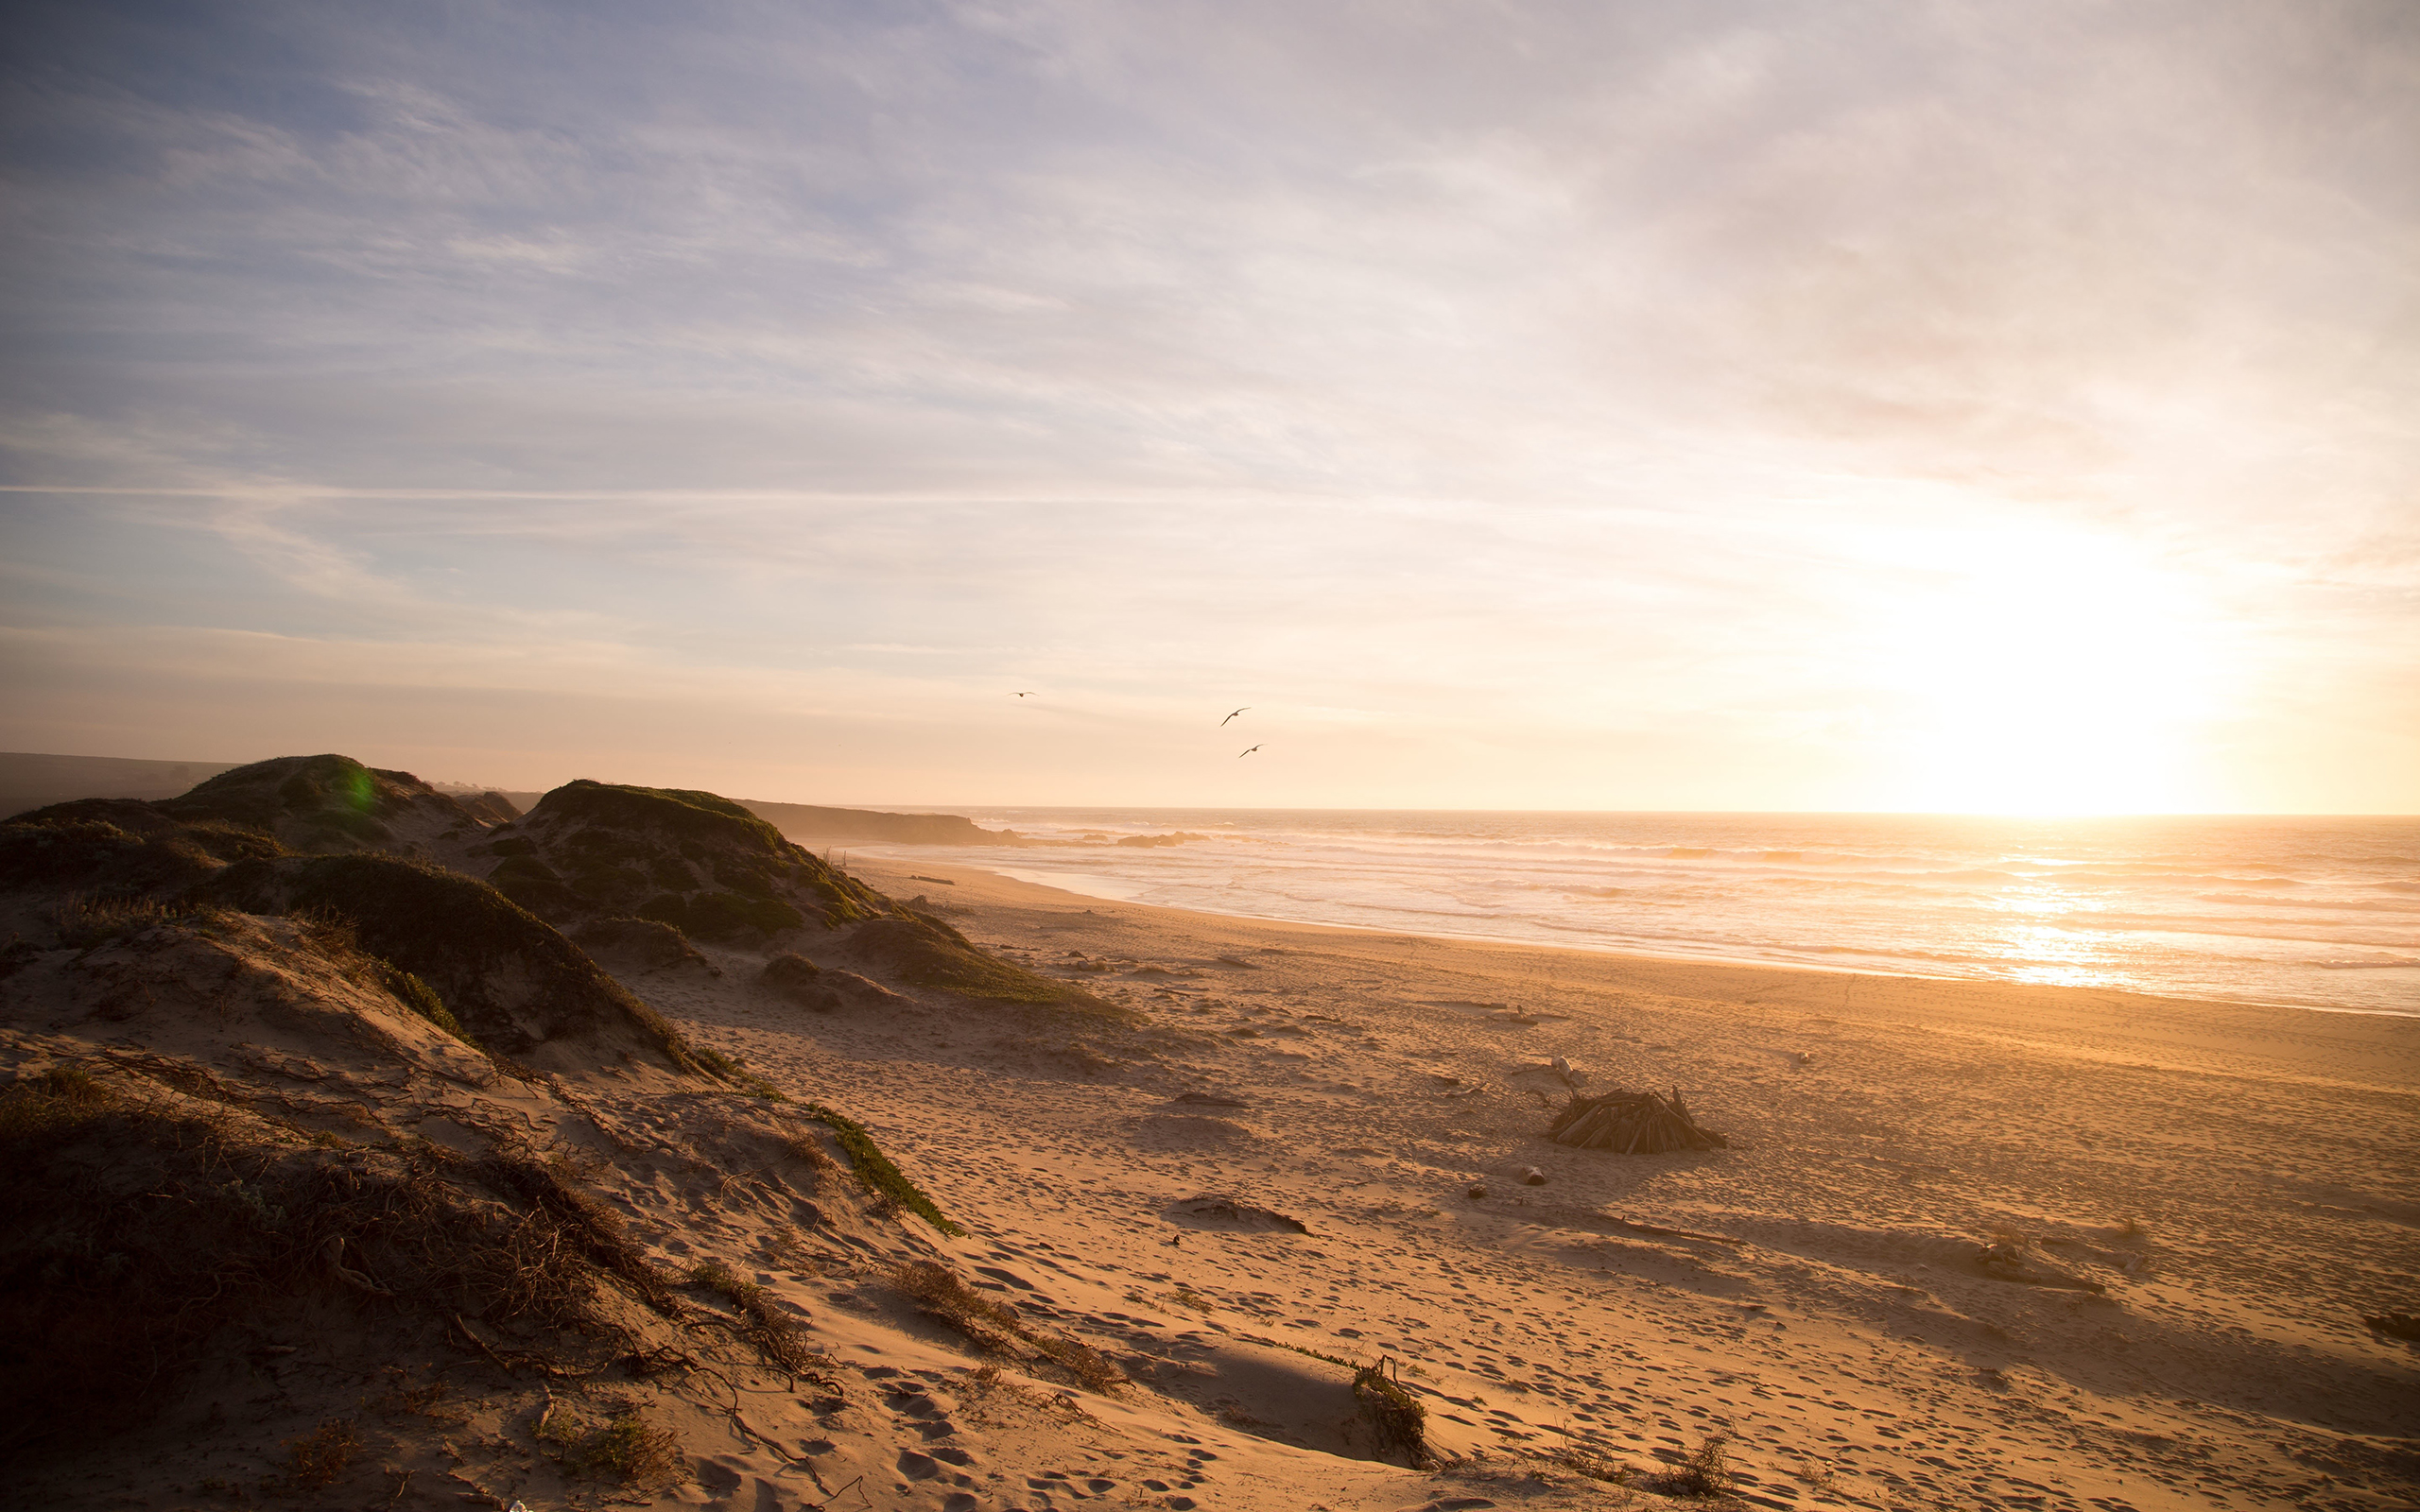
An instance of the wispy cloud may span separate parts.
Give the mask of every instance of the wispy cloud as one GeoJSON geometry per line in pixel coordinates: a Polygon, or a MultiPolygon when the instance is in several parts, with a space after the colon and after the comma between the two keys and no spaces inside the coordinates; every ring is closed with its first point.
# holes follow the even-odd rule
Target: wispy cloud
{"type": "MultiPolygon", "coordinates": [[[[2332,704],[2309,740],[2178,790],[2177,802],[2292,807],[2301,762],[2373,808],[2420,803],[2413,480],[2420,466],[2420,22],[2399,3],[1899,6],[1034,4],[689,9],[674,19],[516,3],[460,9],[50,7],[27,13],[1,144],[11,176],[0,464],[17,487],[147,490],[0,494],[11,554],[67,576],[20,576],[12,624],[92,640],[177,616],[214,655],[313,686],[293,638],[401,679],[375,644],[610,699],[617,663],[737,701],[749,679],[851,679],[856,751],[1013,677],[1145,731],[1178,728],[1184,700],[1237,687],[1364,730],[1255,800],[1353,801],[1355,758],[1397,738],[1450,754],[1396,801],[1884,806],[1962,703],[1904,687],[1893,647],[1920,606],[1990,601],[2028,613],[2010,562],[2122,561],[2106,590],[2167,608],[2156,627],[2045,593],[2035,610],[2104,626],[2128,666],[2188,643],[2239,671],[2216,722],[2332,704]],[[2327,756],[2328,730],[2359,727],[2358,758],[2327,756]]],[[[1197,797],[1142,743],[1061,749],[1048,790],[985,787],[977,749],[946,788],[856,797],[1197,797]]],[[[41,747],[91,728],[21,698],[8,740],[41,747]]],[[[795,794],[872,767],[838,752],[795,758],[795,794]]],[[[445,740],[475,749],[484,701],[445,740]]]]}

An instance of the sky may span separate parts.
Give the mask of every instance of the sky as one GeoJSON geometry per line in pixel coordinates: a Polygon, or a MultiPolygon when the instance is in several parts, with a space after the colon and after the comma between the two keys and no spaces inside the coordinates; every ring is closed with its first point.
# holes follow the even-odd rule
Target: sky
{"type": "Polygon", "coordinates": [[[824,803],[2028,812],[2420,812],[2420,9],[2408,2],[1387,3],[320,4],[81,1],[13,8],[0,84],[0,748],[212,762],[333,750],[429,778],[535,789],[580,776],[824,803]]]}

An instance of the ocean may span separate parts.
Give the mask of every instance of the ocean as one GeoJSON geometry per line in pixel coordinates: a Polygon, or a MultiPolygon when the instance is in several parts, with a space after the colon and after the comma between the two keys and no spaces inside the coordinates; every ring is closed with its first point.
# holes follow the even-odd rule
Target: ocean
{"type": "Polygon", "coordinates": [[[1647,954],[1875,972],[2073,985],[2316,1009],[2420,1015],[2420,818],[2187,816],[2062,818],[1905,816],[984,808],[951,811],[1049,843],[1013,850],[856,847],[909,859],[944,857],[1092,896],[1234,915],[1647,954]],[[1188,836],[1180,844],[1119,844],[1175,832],[1188,836]]]}

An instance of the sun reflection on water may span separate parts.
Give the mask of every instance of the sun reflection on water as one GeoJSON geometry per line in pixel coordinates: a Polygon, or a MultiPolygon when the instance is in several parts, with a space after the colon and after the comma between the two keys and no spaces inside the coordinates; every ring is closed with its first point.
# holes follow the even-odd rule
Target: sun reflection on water
{"type": "MultiPolygon", "coordinates": [[[[2044,985],[2081,986],[2109,986],[2119,980],[2112,969],[2116,961],[2107,940],[2071,929],[2043,924],[2014,927],[2004,936],[2008,962],[2001,973],[2011,980],[2044,985]]],[[[2046,908],[2039,912],[2059,912],[2064,910],[2046,908]]]]}

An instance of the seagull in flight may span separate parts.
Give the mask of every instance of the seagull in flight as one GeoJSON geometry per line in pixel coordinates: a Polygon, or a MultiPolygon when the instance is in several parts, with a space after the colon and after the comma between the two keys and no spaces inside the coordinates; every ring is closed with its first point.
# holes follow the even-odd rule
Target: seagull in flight
{"type": "Polygon", "coordinates": [[[1241,759],[1262,748],[1257,743],[1254,747],[1248,748],[1239,754],[1237,759],[1241,759]]]}
{"type": "Polygon", "coordinates": [[[1011,696],[1021,698],[1031,696],[1030,690],[1024,692],[1014,692],[1011,696]]]}
{"type": "Polygon", "coordinates": [[[1227,723],[1253,706],[1245,706],[1235,711],[1221,720],[1221,729],[1227,723]]]}

